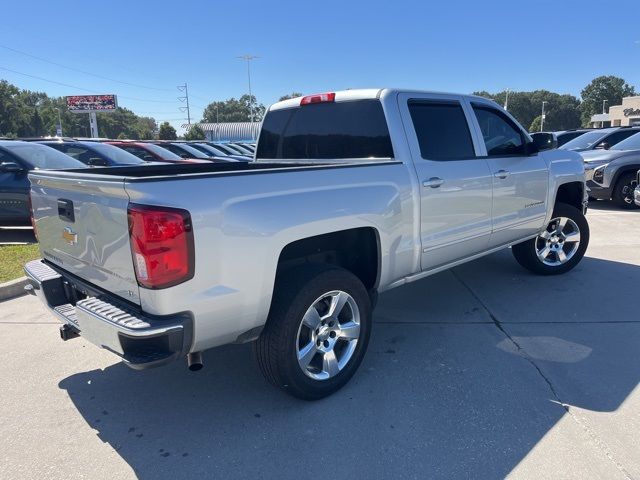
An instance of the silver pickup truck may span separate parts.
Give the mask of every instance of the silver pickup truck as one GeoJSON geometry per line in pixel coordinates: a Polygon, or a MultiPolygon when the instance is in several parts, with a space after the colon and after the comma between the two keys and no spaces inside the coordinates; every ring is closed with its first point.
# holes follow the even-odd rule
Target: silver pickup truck
{"type": "Polygon", "coordinates": [[[549,275],[567,272],[581,260],[589,242],[589,228],[585,219],[586,195],[583,162],[578,153],[560,150],[543,151],[505,110],[487,99],[463,95],[389,89],[366,89],[318,94],[284,101],[271,106],[264,119],[253,163],[163,165],[31,173],[32,213],[43,259],[26,264],[30,292],[38,296],[62,322],[61,333],[64,340],[78,335],[122,358],[131,368],[144,369],[185,356],[192,371],[202,367],[201,351],[224,344],[254,342],[259,366],[269,381],[295,396],[312,400],[331,394],[350,380],[364,357],[372,326],[372,309],[379,293],[510,246],[517,262],[536,274],[549,275]]]}

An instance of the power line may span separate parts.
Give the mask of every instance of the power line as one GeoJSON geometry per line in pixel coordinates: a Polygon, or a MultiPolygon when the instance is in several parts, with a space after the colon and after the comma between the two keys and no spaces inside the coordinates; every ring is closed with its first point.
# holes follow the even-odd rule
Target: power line
{"type": "Polygon", "coordinates": [[[129,86],[145,89],[159,91],[171,91],[170,89],[153,87],[122,81],[83,70],[65,65],[34,55],[4,45],[0,45],[0,47],[25,56],[33,58],[46,63],[94,77],[129,86]]]}
{"type": "MultiPolygon", "coordinates": [[[[0,69],[3,70],[20,75],[59,85],[94,94],[100,94],[101,92],[90,90],[80,87],[64,83],[33,75],[21,72],[4,67],[0,66],[0,69]]],[[[144,99],[133,97],[118,95],[118,98],[150,103],[174,103],[174,101],[162,100],[152,100],[144,99]]]]}

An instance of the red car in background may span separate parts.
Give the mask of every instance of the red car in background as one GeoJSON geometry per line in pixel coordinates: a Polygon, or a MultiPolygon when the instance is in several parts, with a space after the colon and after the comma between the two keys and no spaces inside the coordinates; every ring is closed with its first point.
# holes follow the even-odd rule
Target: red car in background
{"type": "Polygon", "coordinates": [[[146,161],[170,163],[180,163],[184,162],[193,163],[207,163],[209,161],[192,158],[185,159],[162,147],[151,143],[124,141],[107,141],[106,143],[116,146],[146,161]]]}

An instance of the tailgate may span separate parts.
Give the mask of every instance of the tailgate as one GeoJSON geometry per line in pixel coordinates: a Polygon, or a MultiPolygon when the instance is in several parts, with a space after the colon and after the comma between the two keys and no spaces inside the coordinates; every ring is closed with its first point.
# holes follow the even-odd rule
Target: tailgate
{"type": "Polygon", "coordinates": [[[43,258],[91,284],[139,305],[139,291],[133,264],[128,231],[127,206],[130,201],[121,178],[88,179],[86,174],[58,176],[53,172],[30,174],[32,206],[35,226],[43,258]]]}

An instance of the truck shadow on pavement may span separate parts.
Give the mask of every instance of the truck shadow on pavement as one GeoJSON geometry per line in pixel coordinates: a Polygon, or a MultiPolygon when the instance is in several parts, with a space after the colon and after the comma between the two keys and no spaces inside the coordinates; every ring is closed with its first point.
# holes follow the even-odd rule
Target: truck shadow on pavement
{"type": "MultiPolygon", "coordinates": [[[[561,279],[532,276],[520,269],[505,251],[380,296],[368,355],[350,384],[330,398],[311,403],[295,400],[268,385],[259,372],[248,345],[222,347],[204,353],[205,369],[196,373],[188,372],[182,361],[154,371],[136,372],[119,363],[105,369],[79,373],[60,382],[88,424],[119,453],[140,478],[287,478],[320,474],[338,478],[502,478],[512,471],[559,421],[569,415],[561,403],[596,411],[614,412],[636,386],[640,377],[637,347],[640,343],[640,327],[630,294],[640,282],[640,266],[590,258],[561,279]]],[[[603,455],[595,448],[592,455],[603,455]]]]}

